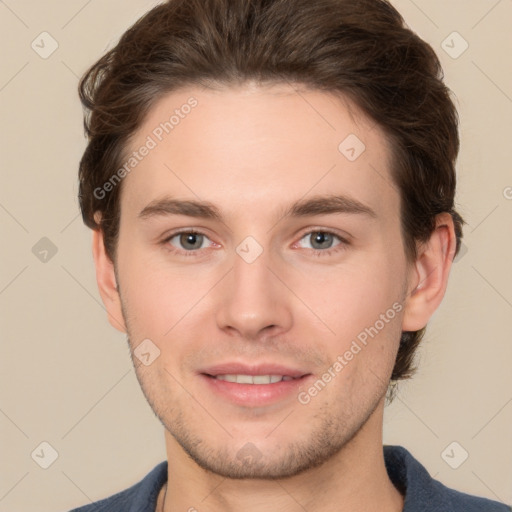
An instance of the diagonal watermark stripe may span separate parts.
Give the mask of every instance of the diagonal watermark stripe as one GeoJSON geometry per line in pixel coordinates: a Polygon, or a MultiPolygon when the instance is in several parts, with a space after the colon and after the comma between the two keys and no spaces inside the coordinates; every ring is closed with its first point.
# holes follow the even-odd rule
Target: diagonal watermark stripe
{"type": "Polygon", "coordinates": [[[91,503],[93,503],[93,500],[72,480],[65,472],[61,470],[62,474],[81,492],[89,501],[91,503]]]}
{"type": "MultiPolygon", "coordinates": [[[[394,397],[399,400],[420,422],[437,438],[439,439],[439,435],[417,414],[411,409],[407,403],[398,396],[394,397]]],[[[369,367],[369,371],[383,383],[385,383],[385,381],[379,376],[370,368],[369,367]]]]}
{"type": "Polygon", "coordinates": [[[285,421],[294,411],[295,413],[295,408],[287,414],[269,433],[264,437],[267,438],[285,421]]]}
{"type": "Polygon", "coordinates": [[[476,28],[496,7],[500,4],[502,0],[498,0],[480,19],[470,28],[472,29],[476,28]]]}
{"type": "Polygon", "coordinates": [[[422,9],[421,9],[417,3],[412,0],[409,0],[426,18],[437,28],[439,29],[439,25],[422,9]]]}
{"type": "Polygon", "coordinates": [[[270,267],[266,266],[269,271],[292,293],[317,319],[334,335],[336,335],[336,333],[317,315],[299,296],[280,278],[270,267]]]}
{"type": "Polygon", "coordinates": [[[498,291],[496,287],[494,286],[472,265],[473,270],[493,289],[510,307],[512,307],[512,303],[498,291]]]}
{"type": "Polygon", "coordinates": [[[489,75],[483,71],[481,67],[480,67],[473,61],[471,61],[474,66],[495,86],[511,103],[512,99],[489,75]]]}
{"type": "Polygon", "coordinates": [[[4,1],[6,0],[0,0],[0,4],[4,5],[26,28],[30,28],[29,27],[23,19],[4,1]]]}
{"type": "Polygon", "coordinates": [[[89,409],[61,438],[62,440],[69,435],[70,432],[75,429],[77,425],[81,423],[86,416],[111,392],[132,370],[131,368],[125,373],[124,373],[122,377],[103,394],[99,400],[92,405],[89,409]]]}
{"type": "Polygon", "coordinates": [[[15,427],[28,439],[29,439],[29,436],[13,421],[1,408],[0,411],[15,427]]]}
{"type": "Polygon", "coordinates": [[[472,437],[471,439],[473,439],[478,435],[496,418],[511,401],[512,403],[512,398],[511,398],[482,426],[472,437]]]}
{"type": "Polygon", "coordinates": [[[21,222],[4,206],[0,203],[0,208],[1,208],[19,225],[26,233],[30,233],[29,232],[21,222]]]}
{"type": "Polygon", "coordinates": [[[472,233],[493,213],[499,206],[500,205],[496,205],[494,209],[485,216],[473,229],[472,227],[471,233],[472,233]]]}
{"type": "MultiPolygon", "coordinates": [[[[336,165],[337,164],[333,164],[317,181],[317,182],[312,185],[300,198],[299,201],[301,200],[315,188],[332,170],[336,165]]],[[[277,224],[283,220],[284,216],[283,216],[275,222],[267,231],[267,233],[274,229],[277,224]]]]}
{"type": "Polygon", "coordinates": [[[306,508],[299,502],[297,500],[278,480],[274,480],[274,482],[278,484],[287,495],[300,506],[304,511],[308,512],[306,508]]]}
{"type": "Polygon", "coordinates": [[[179,385],[204,411],[227,433],[231,438],[233,438],[232,434],[214,417],[212,413],[210,413],[206,407],[183,386],[165,367],[164,369],[179,385]]]}
{"type": "Polygon", "coordinates": [[[92,0],[88,0],[70,19],[60,28],[63,29],[86,7],[92,0]]]}
{"type": "Polygon", "coordinates": [[[28,472],[26,473],[1,497],[0,500],[1,501],[6,498],[13,489],[30,473],[28,472]]]}
{"type": "Polygon", "coordinates": [[[62,269],[85,291],[107,314],[108,315],[113,319],[115,320],[117,324],[121,327],[123,327],[123,324],[116,318],[109,313],[105,307],[103,303],[102,303],[95,297],[87,289],[67,268],[62,265],[61,264],[62,269]]]}
{"type": "Polygon", "coordinates": [[[23,71],[29,63],[29,61],[27,61],[9,80],[1,87],[0,88],[0,92],[13,80],[23,71]]]}
{"type": "Polygon", "coordinates": [[[28,267],[28,265],[27,265],[8,283],[4,287],[1,291],[0,289],[0,295],[19,277],[28,267]]]}
{"type": "Polygon", "coordinates": [[[496,493],[483,479],[472,470],[472,472],[477,479],[495,496],[497,500],[504,504],[505,503],[496,493]]]}

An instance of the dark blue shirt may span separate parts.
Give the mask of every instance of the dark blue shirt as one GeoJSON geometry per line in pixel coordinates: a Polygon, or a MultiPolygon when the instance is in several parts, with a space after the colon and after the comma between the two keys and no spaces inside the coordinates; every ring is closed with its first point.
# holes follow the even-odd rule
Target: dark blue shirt
{"type": "MultiPolygon", "coordinates": [[[[403,512],[512,512],[511,507],[499,502],[462,493],[448,488],[438,481],[432,479],[426,469],[404,447],[387,445],[383,447],[386,468],[390,478],[394,485],[405,497],[403,512]]],[[[157,498],[161,488],[167,480],[167,460],[158,465],[138,483],[131,487],[106,499],[75,509],[69,512],[155,512],[157,498]]]]}

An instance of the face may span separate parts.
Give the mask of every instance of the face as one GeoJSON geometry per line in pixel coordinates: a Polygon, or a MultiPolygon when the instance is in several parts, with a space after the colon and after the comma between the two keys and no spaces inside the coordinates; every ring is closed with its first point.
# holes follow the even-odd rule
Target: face
{"type": "Polygon", "coordinates": [[[390,178],[389,148],[382,130],[346,101],[320,91],[300,90],[300,94],[287,85],[266,87],[250,85],[216,91],[196,88],[169,94],[154,107],[130,144],[130,152],[149,146],[123,181],[116,273],[122,314],[131,349],[143,359],[133,356],[137,377],[151,406],[171,437],[199,466],[222,475],[237,478],[265,478],[290,476],[319,465],[340,451],[366,425],[385,395],[399,345],[409,272],[400,229],[399,195],[390,178]],[[286,376],[284,381],[267,383],[263,375],[286,376]],[[172,128],[164,124],[177,109],[172,128]]]}

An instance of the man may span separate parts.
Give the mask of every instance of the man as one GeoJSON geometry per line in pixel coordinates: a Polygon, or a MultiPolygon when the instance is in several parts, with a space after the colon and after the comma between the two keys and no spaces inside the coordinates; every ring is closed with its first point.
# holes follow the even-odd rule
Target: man
{"type": "Polygon", "coordinates": [[[79,511],[271,510],[288,511],[506,511],[506,505],[451,490],[435,481],[404,447],[381,445],[385,397],[395,383],[413,375],[412,358],[427,323],[444,296],[452,261],[460,246],[462,219],[454,209],[456,159],[458,151],[457,115],[433,50],[406,27],[394,8],[382,0],[170,0],[153,9],[127,31],[116,46],[87,72],[80,84],[80,96],[88,112],[85,124],[89,144],[80,164],[80,199],[84,222],[93,229],[93,249],[98,286],[112,325],[127,335],[138,380],[151,407],[165,428],[167,459],[135,486],[79,511]]]}

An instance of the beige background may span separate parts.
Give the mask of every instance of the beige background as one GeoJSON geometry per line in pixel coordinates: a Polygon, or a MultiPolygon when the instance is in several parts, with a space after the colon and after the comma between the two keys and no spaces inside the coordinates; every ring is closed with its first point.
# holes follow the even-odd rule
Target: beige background
{"type": "MultiPolygon", "coordinates": [[[[140,15],[156,3],[141,0],[67,1],[6,0],[0,3],[2,62],[0,73],[1,155],[0,221],[3,247],[0,277],[1,333],[2,337],[0,419],[2,458],[0,486],[0,511],[62,511],[110,495],[135,483],[164,458],[163,429],[147,404],[135,378],[124,337],[108,325],[96,286],[90,247],[90,233],[82,224],[77,205],[77,164],[83,150],[82,114],[76,91],[78,78],[140,15]],[[58,459],[47,469],[42,469],[30,455],[45,440],[58,452],[58,459]],[[45,30],[58,42],[58,49],[45,60],[30,45],[45,30]],[[43,236],[51,240],[58,252],[43,262],[31,250],[43,236]]],[[[463,255],[455,263],[445,301],[434,317],[419,355],[420,371],[413,381],[403,384],[394,403],[385,410],[384,442],[406,446],[442,483],[459,490],[512,503],[512,327],[512,286],[511,257],[512,174],[510,168],[510,123],[512,111],[511,34],[512,0],[393,0],[411,28],[433,45],[443,62],[447,84],[456,94],[461,119],[462,151],[458,166],[458,205],[466,221],[463,255]],[[451,459],[459,460],[463,449],[470,453],[467,461],[453,470],[440,455],[455,440],[458,444],[451,459]],[[445,39],[452,54],[462,49],[456,30],[470,46],[458,59],[448,55],[441,45],[445,39]]]]}

